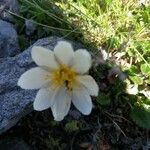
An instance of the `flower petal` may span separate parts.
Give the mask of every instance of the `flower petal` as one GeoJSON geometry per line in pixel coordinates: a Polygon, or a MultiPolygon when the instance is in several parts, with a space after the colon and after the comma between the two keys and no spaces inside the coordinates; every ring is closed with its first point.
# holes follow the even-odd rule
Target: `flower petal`
{"type": "Polygon", "coordinates": [[[59,65],[58,64],[56,60],[55,59],[54,52],[51,52],[53,51],[47,49],[43,47],[38,46],[34,46],[32,49],[31,56],[32,54],[32,59],[34,60],[37,65],[42,66],[49,67],[47,68],[53,69],[57,69],[59,65]]]}
{"type": "Polygon", "coordinates": [[[36,68],[33,68],[29,70],[22,74],[18,81],[18,86],[19,86],[24,89],[38,89],[47,84],[47,81],[45,79],[48,73],[48,72],[44,70],[39,67],[34,67],[36,68]]]}
{"type": "Polygon", "coordinates": [[[54,98],[54,105],[52,107],[52,111],[54,118],[56,121],[60,121],[63,120],[66,115],[67,115],[70,108],[71,102],[71,93],[69,93],[69,92],[65,87],[65,86],[58,88],[56,92],[56,94],[54,98]]]}
{"type": "Polygon", "coordinates": [[[59,43],[55,46],[54,51],[56,57],[60,63],[60,64],[64,64],[64,65],[68,66],[72,65],[72,61],[74,56],[74,52],[72,46],[69,42],[61,41],[59,42],[57,42],[59,43]]]}
{"type": "Polygon", "coordinates": [[[91,113],[92,107],[92,101],[90,96],[89,95],[87,90],[85,89],[87,88],[81,87],[83,88],[75,89],[73,90],[73,94],[72,101],[74,105],[79,111],[85,115],[87,115],[91,113]]]}
{"type": "Polygon", "coordinates": [[[53,90],[52,90],[49,88],[43,88],[39,90],[36,96],[35,100],[33,104],[34,110],[41,111],[46,109],[52,106],[54,102],[53,99],[53,90]]]}
{"type": "Polygon", "coordinates": [[[91,66],[91,56],[88,51],[83,49],[80,49],[76,51],[74,55],[74,59],[72,69],[76,71],[77,73],[82,74],[86,73],[90,68],[91,66]]]}
{"type": "Polygon", "coordinates": [[[98,94],[99,88],[97,84],[93,78],[89,75],[81,75],[83,76],[79,75],[81,76],[77,76],[77,78],[76,78],[78,82],[84,85],[88,90],[89,94],[93,96],[97,96],[98,94]]]}

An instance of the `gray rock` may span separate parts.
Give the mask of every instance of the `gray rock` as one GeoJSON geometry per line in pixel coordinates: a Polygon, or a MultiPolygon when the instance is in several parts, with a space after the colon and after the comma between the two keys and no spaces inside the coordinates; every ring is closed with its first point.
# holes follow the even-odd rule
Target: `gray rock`
{"type": "MultiPolygon", "coordinates": [[[[24,90],[17,86],[17,83],[18,79],[24,72],[30,68],[34,67],[35,65],[31,58],[31,54],[30,54],[32,46],[20,54],[14,57],[8,57],[4,59],[5,60],[1,62],[0,67],[0,133],[1,133],[5,131],[14,125],[19,119],[27,114],[33,110],[32,105],[34,99],[37,92],[37,90],[24,90]]],[[[33,45],[46,47],[52,50],[58,41],[59,41],[63,39],[56,37],[51,37],[49,38],[45,38],[37,41],[37,42],[33,45]]],[[[77,44],[73,44],[73,47],[76,49],[80,47],[82,49],[81,45],[77,44]]]]}
{"type": "Polygon", "coordinates": [[[9,21],[13,21],[13,17],[6,11],[4,10],[12,11],[10,12],[17,13],[18,15],[19,9],[19,8],[17,0],[0,0],[0,18],[2,18],[4,20],[9,21]]]}
{"type": "Polygon", "coordinates": [[[17,54],[19,52],[19,48],[18,43],[16,30],[14,29],[13,25],[7,22],[0,20],[0,58],[9,56],[13,56],[17,54]]]}
{"type": "Polygon", "coordinates": [[[32,20],[25,20],[25,31],[26,35],[31,36],[29,35],[33,34],[36,28],[35,24],[33,24],[32,20]]]}

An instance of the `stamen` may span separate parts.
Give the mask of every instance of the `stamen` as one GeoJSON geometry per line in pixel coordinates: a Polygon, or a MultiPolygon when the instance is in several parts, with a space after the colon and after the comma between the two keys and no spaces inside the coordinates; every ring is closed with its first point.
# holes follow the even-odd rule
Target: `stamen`
{"type": "Polygon", "coordinates": [[[60,66],[60,68],[52,72],[50,76],[48,76],[48,80],[51,80],[52,86],[55,88],[64,84],[65,84],[68,89],[68,90],[72,90],[75,83],[76,73],[71,69],[63,65],[64,66],[60,66]]]}

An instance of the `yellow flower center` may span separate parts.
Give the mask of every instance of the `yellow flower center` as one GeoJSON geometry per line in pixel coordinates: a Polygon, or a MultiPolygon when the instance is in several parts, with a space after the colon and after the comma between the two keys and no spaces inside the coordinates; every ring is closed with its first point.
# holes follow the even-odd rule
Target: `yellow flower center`
{"type": "Polygon", "coordinates": [[[67,67],[63,65],[61,65],[59,69],[53,71],[53,72],[48,78],[53,82],[51,82],[53,87],[55,88],[64,84],[65,84],[68,89],[71,90],[72,90],[73,87],[75,83],[76,74],[72,69],[67,67]]]}

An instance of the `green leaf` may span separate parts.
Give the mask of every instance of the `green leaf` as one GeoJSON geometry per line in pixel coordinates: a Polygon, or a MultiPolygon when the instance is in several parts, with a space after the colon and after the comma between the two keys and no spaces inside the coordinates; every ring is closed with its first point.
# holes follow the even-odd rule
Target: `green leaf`
{"type": "Polygon", "coordinates": [[[138,69],[137,66],[132,65],[128,71],[130,75],[136,75],[138,73],[138,69]]]}
{"type": "Polygon", "coordinates": [[[133,49],[128,49],[128,51],[127,52],[130,57],[136,56],[135,55],[135,53],[133,49]]]}
{"type": "Polygon", "coordinates": [[[104,93],[100,93],[100,94],[97,98],[97,102],[101,105],[109,105],[111,100],[110,101],[110,96],[109,95],[104,93]]]}
{"type": "MultiPolygon", "coordinates": [[[[147,98],[142,101],[143,103],[143,105],[147,105],[147,108],[149,106],[150,107],[150,99],[147,98]]],[[[150,109],[149,107],[149,112],[150,110],[150,109]]]]}
{"type": "Polygon", "coordinates": [[[134,83],[138,85],[142,85],[143,83],[143,79],[141,77],[135,76],[129,76],[129,77],[132,81],[134,83]]]}
{"type": "Polygon", "coordinates": [[[150,129],[150,107],[145,109],[145,107],[141,106],[134,106],[130,113],[130,116],[135,123],[141,127],[144,128],[150,129]]]}
{"type": "Polygon", "coordinates": [[[150,75],[150,67],[146,64],[141,64],[140,68],[142,73],[145,75],[150,75]]]}
{"type": "Polygon", "coordinates": [[[150,78],[144,81],[147,82],[145,83],[150,84],[150,78]]]}

